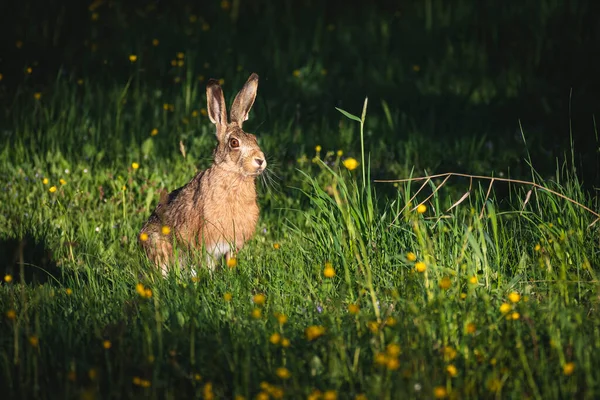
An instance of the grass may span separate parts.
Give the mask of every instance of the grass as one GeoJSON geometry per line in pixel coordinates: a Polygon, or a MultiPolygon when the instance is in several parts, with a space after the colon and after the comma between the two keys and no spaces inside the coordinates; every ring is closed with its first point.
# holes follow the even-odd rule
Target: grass
{"type": "MultiPolygon", "coordinates": [[[[581,175],[594,167],[573,146],[554,148],[538,140],[545,132],[520,131],[517,140],[491,121],[447,125],[457,113],[452,99],[460,98],[469,112],[510,100],[497,92],[503,86],[519,99],[526,97],[528,80],[538,72],[532,60],[545,58],[542,45],[527,65],[512,70],[514,80],[527,84],[505,87],[507,77],[485,72],[488,61],[460,59],[483,74],[462,75],[447,47],[431,48],[428,57],[440,56],[438,70],[383,50],[375,61],[358,55],[369,46],[394,47],[401,29],[386,26],[383,9],[365,7],[362,31],[351,9],[304,25],[291,24],[295,16],[326,13],[314,3],[244,6],[235,1],[215,3],[202,13],[190,8],[174,13],[144,9],[94,8],[87,17],[95,21],[83,37],[87,43],[80,61],[65,46],[63,70],[57,75],[26,72],[31,59],[2,64],[3,144],[0,154],[0,256],[3,280],[0,286],[0,379],[8,398],[284,398],[594,398],[598,396],[600,323],[595,315],[598,304],[599,233],[594,214],[542,188],[549,189],[597,211],[599,200],[582,186],[581,175]],[[267,155],[271,171],[259,184],[262,213],[256,235],[239,254],[237,265],[192,276],[184,272],[163,279],[146,260],[136,242],[139,229],[157,203],[161,188],[178,188],[209,163],[215,133],[204,112],[204,79],[222,76],[229,101],[251,70],[264,77],[248,124],[267,155]],[[422,182],[375,183],[382,178],[397,179],[451,171],[534,180],[538,188],[512,183],[472,181],[461,177],[431,179],[419,193],[422,182]],[[236,43],[247,34],[249,39],[268,38],[260,50],[273,49],[269,59],[236,43]],[[204,43],[234,43],[237,50],[215,55],[194,49],[204,43]],[[407,103],[436,94],[433,103],[448,104],[448,109],[427,112],[407,103]],[[140,34],[116,44],[102,41],[107,27],[118,33],[132,29],[140,34]],[[248,14],[261,13],[269,23],[259,29],[245,18],[233,19],[236,6],[248,14]],[[397,98],[384,89],[387,81],[396,89],[409,87],[412,98],[397,98]],[[327,56],[344,43],[353,43],[344,55],[327,56]],[[452,135],[440,135],[440,126],[451,126],[452,135]],[[348,103],[330,100],[348,95],[348,103]],[[553,162],[536,163],[543,155],[553,162]],[[154,20],[154,32],[144,27],[154,20]]],[[[474,12],[466,2],[450,12],[429,3],[408,9],[408,25],[423,30],[424,44],[449,29],[454,18],[474,12]]],[[[560,5],[547,1],[540,20],[551,24],[560,5]]],[[[29,32],[22,49],[51,39],[42,33],[29,32]]],[[[461,51],[477,48],[478,42],[465,40],[461,51]]],[[[502,32],[502,15],[488,32],[502,32]]],[[[583,20],[574,19],[574,30],[583,30],[583,20]]]]}

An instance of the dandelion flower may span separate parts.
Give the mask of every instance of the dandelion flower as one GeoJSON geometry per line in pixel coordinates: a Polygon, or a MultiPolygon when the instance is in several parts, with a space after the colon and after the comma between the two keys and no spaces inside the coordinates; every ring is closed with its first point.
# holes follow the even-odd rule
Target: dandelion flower
{"type": "Polygon", "coordinates": [[[73,290],[70,288],[66,288],[65,291],[66,294],[70,296],[71,294],[72,296],[73,290]]]}
{"type": "Polygon", "coordinates": [[[111,348],[112,346],[112,342],[111,344],[110,340],[104,340],[102,344],[103,348],[107,350],[111,348]]]}
{"type": "Polygon", "coordinates": [[[448,290],[451,286],[451,279],[448,277],[443,277],[440,282],[439,285],[440,288],[444,290],[448,290]]]}
{"type": "Polygon", "coordinates": [[[472,284],[477,284],[478,282],[478,278],[475,276],[473,276],[469,278],[469,282],[472,284]]]}
{"type": "Polygon", "coordinates": [[[12,309],[11,309],[6,312],[6,317],[10,320],[15,320],[16,318],[16,311],[12,309]]]}
{"type": "Polygon", "coordinates": [[[8,283],[12,282],[13,279],[12,275],[8,274],[4,276],[4,280],[7,284],[8,283]]]}
{"type": "Polygon", "coordinates": [[[66,180],[62,179],[60,179],[59,182],[61,185],[65,185],[67,183],[66,180]]]}
{"type": "Polygon", "coordinates": [[[293,76],[297,78],[300,77],[301,73],[300,70],[294,70],[293,72],[293,76]]]}
{"type": "Polygon", "coordinates": [[[413,252],[408,252],[406,256],[408,261],[412,262],[416,261],[417,257],[415,253],[413,252]]]}
{"type": "Polygon", "coordinates": [[[401,351],[401,349],[399,345],[395,343],[392,343],[387,345],[386,350],[387,355],[391,357],[397,357],[400,355],[401,351]]]}
{"type": "Polygon", "coordinates": [[[446,371],[451,377],[455,377],[458,373],[458,371],[456,367],[452,364],[451,364],[446,367],[446,371]]]}
{"type": "Polygon", "coordinates": [[[152,293],[153,294],[151,289],[149,288],[145,288],[144,292],[144,296],[142,297],[148,298],[152,297],[152,293]]]}
{"type": "Polygon", "coordinates": [[[42,181],[43,184],[46,185],[50,182],[49,181],[48,178],[44,178],[42,181]]]}
{"type": "Polygon", "coordinates": [[[444,358],[447,360],[452,360],[457,357],[457,352],[453,347],[449,346],[445,346],[443,349],[444,358]]]}
{"type": "Polygon", "coordinates": [[[367,321],[367,326],[370,331],[375,334],[376,333],[379,331],[379,325],[377,321],[369,321],[368,323],[367,321]]]}
{"type": "Polygon", "coordinates": [[[220,4],[221,8],[225,11],[229,10],[231,6],[231,5],[230,1],[226,0],[222,0],[220,4]]]}
{"type": "Polygon", "coordinates": [[[285,348],[288,348],[290,345],[291,344],[289,339],[287,338],[283,338],[281,341],[281,346],[285,348]]]}
{"type": "Polygon", "coordinates": [[[468,323],[466,327],[466,330],[468,334],[474,334],[476,331],[476,325],[473,323],[468,323]]]}
{"type": "Polygon", "coordinates": [[[131,167],[135,170],[136,170],[140,167],[139,163],[135,162],[134,161],[131,165],[131,167]]]}
{"type": "Polygon", "coordinates": [[[334,390],[328,390],[323,393],[323,400],[337,400],[337,392],[334,390]]]}
{"type": "Polygon", "coordinates": [[[143,284],[141,283],[137,283],[136,286],[136,291],[139,295],[143,297],[145,294],[145,289],[143,284]]]}
{"type": "Polygon", "coordinates": [[[264,305],[266,301],[266,297],[264,294],[260,293],[253,296],[253,302],[258,305],[264,305]]]}
{"type": "Polygon", "coordinates": [[[285,314],[279,313],[276,316],[277,320],[280,325],[284,325],[288,321],[288,317],[285,314]]]}
{"type": "Polygon", "coordinates": [[[232,294],[230,292],[226,292],[225,294],[224,292],[223,298],[225,302],[230,302],[232,299],[232,294]]]}
{"type": "Polygon", "coordinates": [[[563,374],[567,376],[568,376],[572,375],[575,369],[575,363],[571,362],[569,362],[563,365],[563,374]]]}
{"type": "Polygon", "coordinates": [[[225,81],[223,78],[221,78],[218,80],[219,84],[220,85],[224,85],[225,81]]]}
{"type": "Polygon", "coordinates": [[[354,398],[354,400],[368,400],[367,396],[366,395],[361,393],[362,394],[357,394],[354,398]]]}
{"type": "Polygon", "coordinates": [[[513,312],[510,317],[514,320],[518,320],[520,318],[520,314],[517,312],[513,312]]]}
{"type": "Polygon", "coordinates": [[[155,47],[159,45],[160,43],[161,42],[157,39],[155,37],[152,41],[152,45],[155,47]]]}
{"type": "Polygon", "coordinates": [[[338,149],[336,153],[338,157],[340,157],[344,154],[343,150],[340,149],[339,151],[338,149]]]}
{"type": "Polygon", "coordinates": [[[520,301],[521,297],[519,293],[516,292],[512,292],[508,295],[508,299],[513,303],[517,303],[520,301]]]}
{"type": "Polygon", "coordinates": [[[153,128],[151,131],[151,136],[156,136],[159,132],[157,128],[153,128]]]}
{"type": "Polygon", "coordinates": [[[507,303],[503,303],[500,307],[500,311],[502,314],[506,314],[511,311],[512,307],[507,303]]]}
{"type": "Polygon", "coordinates": [[[270,342],[275,345],[279,344],[281,341],[281,334],[277,332],[276,332],[272,334],[269,339],[270,342]]]}
{"type": "Polygon", "coordinates": [[[435,387],[433,392],[434,398],[438,399],[442,399],[447,397],[447,391],[444,387],[440,386],[436,386],[438,387],[435,387]]]}
{"type": "Polygon", "coordinates": [[[321,152],[322,148],[322,146],[320,145],[316,145],[315,150],[317,153],[321,152]]]}
{"type": "Polygon", "coordinates": [[[237,258],[233,257],[231,257],[227,259],[226,263],[229,268],[233,268],[237,266],[237,258]]]}
{"type": "Polygon", "coordinates": [[[426,212],[427,208],[427,206],[423,204],[420,204],[417,208],[417,212],[420,214],[422,214],[426,212]]]}
{"type": "Polygon", "coordinates": [[[144,242],[148,240],[148,234],[144,232],[142,232],[139,236],[140,241],[144,242]]]}
{"type": "Polygon", "coordinates": [[[415,264],[415,268],[417,272],[422,273],[426,271],[427,267],[425,263],[421,261],[415,264]]]}
{"type": "Polygon", "coordinates": [[[57,190],[56,186],[52,186],[49,188],[49,192],[51,193],[55,193],[57,190]]]}
{"type": "Polygon", "coordinates": [[[313,325],[305,329],[305,334],[306,338],[310,341],[312,341],[318,338],[324,334],[326,329],[322,326],[313,325]]]}
{"type": "Polygon", "coordinates": [[[538,252],[541,250],[541,246],[540,244],[536,244],[534,248],[535,251],[538,252]]]}
{"type": "Polygon", "coordinates": [[[385,319],[385,325],[391,327],[395,326],[397,324],[397,320],[394,317],[390,316],[385,319]]]}
{"type": "Polygon", "coordinates": [[[169,235],[171,231],[170,227],[165,225],[166,226],[162,226],[161,231],[162,234],[166,236],[167,235],[169,235]]]}
{"type": "Polygon", "coordinates": [[[36,100],[40,100],[42,96],[43,95],[39,92],[35,92],[37,93],[34,93],[34,99],[36,100]]]}
{"type": "Polygon", "coordinates": [[[359,165],[359,163],[355,158],[349,157],[350,158],[346,158],[342,163],[346,169],[347,168],[350,171],[355,170],[359,165]]]}
{"type": "Polygon", "coordinates": [[[256,319],[260,319],[262,315],[262,310],[258,308],[254,308],[251,313],[252,318],[256,319]]]}
{"type": "Polygon", "coordinates": [[[274,242],[273,247],[275,250],[279,250],[281,246],[280,245],[279,243],[275,243],[274,242]]]}
{"type": "Polygon", "coordinates": [[[325,265],[325,269],[324,267],[323,273],[326,278],[333,278],[336,274],[335,270],[330,262],[326,262],[325,265]]]}
{"type": "Polygon", "coordinates": [[[137,60],[137,55],[133,54],[129,55],[129,60],[131,63],[135,63],[137,60]]]}
{"type": "Polygon", "coordinates": [[[291,377],[291,373],[287,368],[283,367],[280,367],[276,369],[276,374],[279,378],[284,379],[288,379],[291,377]]]}
{"type": "Polygon", "coordinates": [[[351,314],[355,315],[359,313],[360,309],[360,307],[356,304],[352,303],[348,305],[348,312],[351,314]]]}
{"type": "Polygon", "coordinates": [[[32,347],[38,347],[39,343],[39,338],[37,336],[33,335],[28,338],[28,340],[29,342],[32,347]]]}
{"type": "Polygon", "coordinates": [[[416,65],[413,65],[412,69],[414,70],[412,71],[419,72],[421,68],[420,67],[420,66],[415,64],[416,65]]]}

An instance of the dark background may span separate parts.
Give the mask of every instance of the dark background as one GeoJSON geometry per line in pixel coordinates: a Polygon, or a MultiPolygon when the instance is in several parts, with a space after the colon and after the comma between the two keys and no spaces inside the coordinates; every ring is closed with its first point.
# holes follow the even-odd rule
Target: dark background
{"type": "MultiPolygon", "coordinates": [[[[98,88],[126,83],[133,73],[128,54],[138,55],[136,78],[149,88],[172,88],[173,72],[169,62],[177,51],[185,51],[187,66],[183,76],[224,77],[228,96],[254,71],[261,76],[260,97],[257,106],[260,121],[252,122],[258,131],[280,130],[284,119],[295,129],[273,149],[281,160],[293,159],[319,144],[331,149],[341,145],[336,135],[325,133],[334,132],[341,121],[336,106],[359,115],[364,97],[369,96],[369,149],[374,155],[374,173],[380,177],[396,177],[407,172],[393,163],[399,158],[410,157],[402,162],[432,172],[492,173],[509,165],[514,175],[527,175],[528,167],[523,161],[529,154],[540,173],[552,175],[558,162],[571,159],[571,141],[576,154],[574,167],[590,188],[599,182],[599,147],[594,119],[600,109],[599,3],[593,0],[485,1],[379,1],[375,2],[321,1],[125,1],[29,1],[5,2],[0,7],[0,74],[0,101],[4,129],[11,129],[13,109],[20,94],[39,90],[46,96],[58,79],[85,79],[98,88]],[[480,163],[470,162],[462,144],[447,152],[456,143],[478,143],[480,163]],[[406,143],[420,142],[419,155],[405,153],[406,143]],[[387,103],[394,126],[387,125],[382,99],[387,103]],[[426,161],[426,145],[431,145],[432,161],[426,161]],[[519,123],[522,127],[528,144],[523,143],[519,123]],[[156,48],[151,45],[153,37],[161,41],[156,48]],[[32,75],[23,71],[33,65],[32,75]]],[[[18,140],[17,132],[2,141],[18,140]]],[[[358,150],[356,136],[349,145],[358,150]]]]}

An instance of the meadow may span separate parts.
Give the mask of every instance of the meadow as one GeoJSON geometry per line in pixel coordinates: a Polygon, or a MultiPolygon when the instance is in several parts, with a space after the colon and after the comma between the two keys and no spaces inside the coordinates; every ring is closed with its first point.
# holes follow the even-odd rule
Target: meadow
{"type": "Polygon", "coordinates": [[[0,380],[4,398],[82,398],[321,399],[598,398],[600,375],[599,269],[600,265],[599,145],[597,127],[597,64],[589,55],[599,28],[591,28],[593,2],[541,0],[535,5],[475,6],[467,0],[442,5],[430,1],[384,2],[356,7],[335,1],[223,1],[195,3],[44,2],[33,15],[30,2],[8,5],[1,24],[7,43],[0,62],[0,380]],[[270,166],[257,182],[261,215],[256,233],[233,261],[214,270],[175,271],[165,278],[149,263],[138,243],[139,230],[156,205],[162,189],[174,190],[210,164],[216,136],[206,113],[205,84],[209,78],[220,79],[228,104],[252,71],[260,76],[257,101],[244,128],[257,136],[270,166]]]}

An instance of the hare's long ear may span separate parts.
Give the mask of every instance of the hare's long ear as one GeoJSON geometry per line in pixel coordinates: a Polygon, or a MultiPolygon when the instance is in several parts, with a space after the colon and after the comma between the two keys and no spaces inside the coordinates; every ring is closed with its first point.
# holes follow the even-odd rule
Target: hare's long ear
{"type": "Polygon", "coordinates": [[[248,114],[255,101],[259,76],[254,72],[249,78],[234,100],[231,110],[231,123],[237,123],[241,128],[244,121],[248,120],[248,114]]]}
{"type": "Polygon", "coordinates": [[[226,131],[227,125],[227,117],[225,101],[222,89],[217,80],[211,79],[208,82],[206,91],[207,95],[207,109],[208,115],[212,123],[216,125],[217,129],[217,136],[219,141],[226,131]]]}

